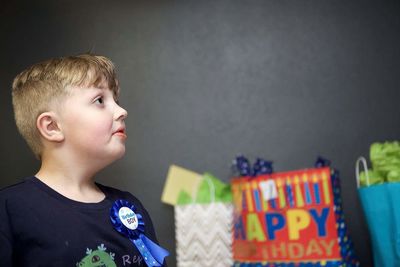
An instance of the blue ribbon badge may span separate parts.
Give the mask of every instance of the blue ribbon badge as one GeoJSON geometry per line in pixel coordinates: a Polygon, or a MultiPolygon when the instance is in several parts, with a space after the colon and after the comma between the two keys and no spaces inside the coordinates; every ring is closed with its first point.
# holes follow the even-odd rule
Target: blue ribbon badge
{"type": "Polygon", "coordinates": [[[120,233],[129,239],[136,247],[142,256],[147,265],[151,267],[154,266],[162,266],[165,257],[169,255],[169,252],[152,241],[144,235],[145,223],[144,223],[142,215],[138,213],[136,213],[136,209],[134,205],[125,200],[120,199],[120,200],[115,201],[110,211],[110,217],[113,227],[120,233]]]}

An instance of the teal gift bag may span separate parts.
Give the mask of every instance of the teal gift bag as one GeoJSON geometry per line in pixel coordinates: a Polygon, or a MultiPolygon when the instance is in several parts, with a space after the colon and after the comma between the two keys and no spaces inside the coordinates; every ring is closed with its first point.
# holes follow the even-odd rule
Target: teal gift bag
{"type": "Polygon", "coordinates": [[[371,238],[374,262],[374,266],[379,267],[396,267],[400,266],[400,182],[384,183],[374,185],[370,185],[367,166],[365,158],[360,157],[357,161],[356,166],[356,175],[359,195],[367,223],[371,238]],[[360,177],[359,168],[360,162],[365,170],[366,182],[366,187],[360,187],[360,177]]]}

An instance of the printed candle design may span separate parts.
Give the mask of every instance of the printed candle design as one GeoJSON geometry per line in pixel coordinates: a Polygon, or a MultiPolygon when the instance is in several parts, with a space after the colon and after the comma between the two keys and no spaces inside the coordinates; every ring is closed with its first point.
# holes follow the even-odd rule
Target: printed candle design
{"type": "Polygon", "coordinates": [[[325,204],[329,204],[330,202],[329,183],[328,178],[328,177],[326,173],[322,173],[322,180],[323,192],[325,204]]]}
{"type": "Polygon", "coordinates": [[[308,181],[308,177],[306,173],[304,173],[302,179],[303,179],[303,183],[306,199],[306,203],[309,204],[307,205],[312,204],[312,199],[310,191],[310,189],[308,181]]]}
{"type": "Polygon", "coordinates": [[[294,205],[293,191],[292,190],[290,177],[287,177],[286,182],[286,191],[289,204],[290,207],[294,207],[295,203],[294,205]]]}
{"type": "Polygon", "coordinates": [[[261,200],[260,193],[258,189],[258,185],[257,181],[252,181],[251,183],[253,191],[254,198],[255,202],[256,210],[258,211],[262,211],[261,204],[261,200]]]}
{"type": "MultiPolygon", "coordinates": [[[[264,213],[266,210],[267,212],[269,208],[268,207],[268,198],[264,197],[264,194],[261,201],[262,202],[262,206],[264,213]]],[[[259,184],[258,182],[261,192],[263,192],[261,186],[261,181],[259,184]]],[[[267,181],[267,179],[262,179],[262,181],[267,181]]]]}
{"type": "Polygon", "coordinates": [[[315,201],[316,204],[320,204],[321,203],[320,196],[319,186],[318,181],[318,177],[316,173],[314,173],[313,175],[312,182],[313,180],[313,185],[315,201]]]}
{"type": "Polygon", "coordinates": [[[252,192],[250,183],[248,183],[250,182],[246,183],[246,197],[247,207],[248,211],[254,211],[252,197],[252,192]]]}
{"type": "Polygon", "coordinates": [[[286,199],[284,191],[284,183],[282,179],[278,177],[276,181],[277,181],[278,195],[279,200],[280,208],[284,208],[286,205],[286,199]]]}
{"type": "Polygon", "coordinates": [[[302,207],[304,206],[304,202],[302,193],[301,189],[300,180],[298,176],[296,175],[294,179],[295,190],[296,194],[296,199],[297,207],[302,207]]]}

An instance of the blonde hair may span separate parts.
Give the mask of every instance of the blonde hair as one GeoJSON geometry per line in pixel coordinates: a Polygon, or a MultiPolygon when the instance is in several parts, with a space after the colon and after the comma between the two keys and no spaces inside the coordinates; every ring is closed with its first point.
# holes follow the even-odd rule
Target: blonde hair
{"type": "Polygon", "coordinates": [[[115,67],[111,60],[103,56],[86,54],[81,55],[55,58],[35,64],[22,72],[15,77],[12,87],[12,99],[16,124],[20,133],[26,141],[36,157],[40,159],[43,147],[42,145],[39,131],[36,126],[36,120],[40,114],[49,110],[51,105],[56,101],[60,101],[70,93],[68,89],[72,86],[83,87],[101,87],[104,82],[113,93],[114,96],[117,100],[119,93],[119,86],[115,71],[115,67]]]}

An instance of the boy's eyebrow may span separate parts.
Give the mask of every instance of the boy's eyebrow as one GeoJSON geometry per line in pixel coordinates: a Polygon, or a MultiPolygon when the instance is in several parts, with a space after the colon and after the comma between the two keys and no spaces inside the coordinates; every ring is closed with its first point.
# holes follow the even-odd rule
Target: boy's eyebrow
{"type": "Polygon", "coordinates": [[[114,92],[115,91],[113,91],[107,87],[100,87],[92,86],[91,89],[95,89],[97,91],[106,91],[106,90],[110,91],[113,97],[115,102],[118,104],[119,104],[119,96],[115,95],[114,92]]]}

